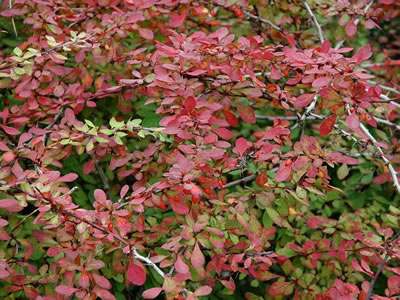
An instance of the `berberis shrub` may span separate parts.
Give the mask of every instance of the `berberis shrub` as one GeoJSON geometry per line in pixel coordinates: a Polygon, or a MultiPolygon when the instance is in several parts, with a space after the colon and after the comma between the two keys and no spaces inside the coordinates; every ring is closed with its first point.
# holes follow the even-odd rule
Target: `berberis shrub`
{"type": "Polygon", "coordinates": [[[0,298],[5,299],[203,299],[399,299],[400,293],[399,173],[400,169],[399,118],[399,54],[400,2],[392,0],[248,0],[8,0],[0,2],[0,298]]]}

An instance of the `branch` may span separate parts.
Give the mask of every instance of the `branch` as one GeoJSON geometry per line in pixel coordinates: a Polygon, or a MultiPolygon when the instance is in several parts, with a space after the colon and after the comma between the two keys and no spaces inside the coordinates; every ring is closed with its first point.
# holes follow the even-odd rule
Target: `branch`
{"type": "Polygon", "coordinates": [[[385,156],[384,152],[383,152],[382,148],[376,145],[377,141],[364,125],[360,121],[360,128],[373,142],[375,147],[377,148],[378,152],[379,155],[384,162],[385,164],[388,168],[394,183],[394,185],[396,188],[398,193],[400,194],[400,184],[397,175],[397,173],[394,168],[390,162],[385,156]]]}
{"type": "MultiPolygon", "coordinates": [[[[364,10],[364,14],[366,14],[370,7],[373,5],[374,1],[375,0],[373,0],[369,2],[366,6],[364,10]]],[[[354,22],[356,26],[358,25],[360,21],[360,17],[357,17],[355,21],[354,22]]]]}
{"type": "Polygon", "coordinates": [[[239,184],[251,181],[255,179],[257,175],[253,174],[248,176],[247,176],[234,181],[228,183],[222,186],[220,189],[224,189],[232,187],[239,184]]]}
{"type": "MultiPolygon", "coordinates": [[[[256,117],[256,119],[263,120],[268,120],[272,121],[278,118],[281,120],[294,121],[300,119],[296,116],[269,116],[259,115],[255,115],[256,117]]],[[[305,118],[308,120],[314,120],[317,118],[313,116],[309,116],[305,118]]]]}
{"type": "Polygon", "coordinates": [[[321,44],[324,42],[324,39],[321,27],[316,17],[312,11],[310,6],[309,5],[306,0],[303,0],[303,2],[306,8],[308,13],[312,18],[314,23],[317,28],[318,32],[318,34],[321,44]]]}
{"type": "Polygon", "coordinates": [[[378,270],[373,277],[370,282],[370,284],[366,300],[370,300],[371,298],[373,289],[377,279],[384,268],[387,261],[392,253],[393,250],[397,243],[400,239],[400,231],[396,236],[392,243],[392,245],[388,251],[387,252],[383,260],[382,261],[378,270]]]}
{"type": "Polygon", "coordinates": [[[94,154],[91,155],[92,158],[95,162],[95,167],[98,174],[103,184],[103,186],[109,199],[111,199],[110,190],[110,186],[109,181],[102,168],[99,164],[94,154]]]}
{"type": "MultiPolygon", "coordinates": [[[[369,131],[362,122],[359,121],[360,125],[360,129],[364,132],[363,133],[367,135],[369,139],[371,139],[378,152],[379,157],[380,157],[388,168],[394,183],[395,188],[396,188],[398,193],[400,194],[400,184],[397,175],[397,173],[394,168],[390,162],[386,157],[381,147],[377,145],[376,146],[377,141],[375,138],[369,131]]],[[[346,107],[348,115],[350,115],[349,105],[346,105],[346,107]]]]}
{"type": "Polygon", "coordinates": [[[400,94],[400,91],[399,91],[394,88],[382,85],[377,83],[378,82],[372,81],[368,81],[369,84],[381,86],[380,87],[384,90],[398,94],[400,94]]]}
{"type": "Polygon", "coordinates": [[[311,103],[307,106],[305,112],[301,116],[296,124],[293,125],[290,129],[292,130],[296,128],[302,123],[306,120],[307,117],[311,115],[315,108],[318,98],[318,94],[317,92],[313,99],[311,103]]]}
{"type": "Polygon", "coordinates": [[[373,118],[379,123],[381,123],[389,126],[394,127],[399,130],[400,130],[400,125],[398,125],[394,123],[387,120],[376,117],[373,118]]]}
{"type": "Polygon", "coordinates": [[[278,31],[282,31],[282,29],[278,26],[272,23],[270,20],[266,19],[260,17],[250,13],[246,11],[243,11],[243,12],[249,20],[250,19],[254,19],[259,21],[263,23],[265,23],[272,27],[274,29],[278,31]]]}

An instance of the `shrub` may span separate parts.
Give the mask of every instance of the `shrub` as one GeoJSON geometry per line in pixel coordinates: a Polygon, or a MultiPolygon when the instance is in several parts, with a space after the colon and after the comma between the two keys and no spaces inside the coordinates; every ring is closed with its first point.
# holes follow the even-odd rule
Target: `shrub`
{"type": "Polygon", "coordinates": [[[165,297],[169,299],[219,299],[226,296],[235,299],[393,299],[400,295],[399,240],[399,162],[398,123],[399,101],[398,2],[388,0],[368,1],[318,1],[154,0],[17,0],[1,2],[0,102],[0,241],[0,296],[4,299],[121,299],[165,297]]]}

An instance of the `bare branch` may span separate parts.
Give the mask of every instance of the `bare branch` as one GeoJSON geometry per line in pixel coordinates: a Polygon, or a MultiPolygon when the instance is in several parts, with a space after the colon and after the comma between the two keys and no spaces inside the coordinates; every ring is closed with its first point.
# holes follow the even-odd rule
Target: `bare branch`
{"type": "Polygon", "coordinates": [[[265,23],[272,27],[274,29],[278,31],[282,31],[282,29],[278,26],[272,23],[270,20],[262,18],[258,16],[252,14],[246,11],[244,11],[245,16],[250,19],[254,19],[259,21],[263,23],[265,23]]]}
{"type": "Polygon", "coordinates": [[[98,161],[93,153],[91,156],[93,160],[94,158],[95,163],[95,167],[98,174],[103,184],[103,186],[109,199],[111,199],[110,190],[110,186],[109,181],[98,161]]]}
{"type": "Polygon", "coordinates": [[[321,44],[324,42],[324,38],[323,36],[322,29],[319,23],[310,6],[309,5],[306,0],[303,0],[303,2],[306,8],[308,13],[312,18],[314,23],[317,28],[318,32],[318,34],[321,44]]]}
{"type": "Polygon", "coordinates": [[[293,125],[290,129],[292,130],[296,128],[305,121],[307,117],[311,115],[315,108],[318,98],[318,94],[317,92],[313,99],[311,103],[307,106],[305,112],[301,116],[296,124],[293,125]]]}
{"type": "MultiPolygon", "coordinates": [[[[377,140],[375,138],[369,131],[362,122],[358,122],[360,123],[360,128],[364,134],[366,134],[368,137],[373,143],[378,152],[379,157],[380,157],[388,168],[394,183],[395,188],[396,188],[398,193],[400,193],[400,184],[398,179],[396,170],[394,168],[390,162],[386,157],[385,154],[380,146],[376,145],[377,144],[377,140]]],[[[349,116],[351,114],[350,111],[349,105],[346,105],[346,109],[349,116]]]]}
{"type": "Polygon", "coordinates": [[[395,237],[395,238],[392,243],[392,246],[390,247],[381,263],[379,268],[371,280],[367,295],[366,300],[370,300],[371,298],[373,289],[377,279],[384,268],[387,261],[391,255],[395,246],[396,246],[397,242],[399,242],[400,238],[400,231],[395,237]]]}
{"type": "MultiPolygon", "coordinates": [[[[298,117],[296,116],[272,116],[256,115],[256,119],[263,120],[268,120],[272,121],[278,118],[281,120],[285,120],[292,121],[298,120],[298,117]]],[[[313,116],[309,116],[305,118],[308,120],[314,120],[317,118],[313,116]]]]}

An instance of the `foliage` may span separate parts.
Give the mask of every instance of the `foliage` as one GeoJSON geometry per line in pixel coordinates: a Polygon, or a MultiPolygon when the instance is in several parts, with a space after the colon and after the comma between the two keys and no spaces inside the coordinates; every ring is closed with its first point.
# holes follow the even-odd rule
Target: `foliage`
{"type": "Polygon", "coordinates": [[[397,172],[400,164],[397,120],[400,106],[398,45],[399,2],[391,0],[336,1],[188,0],[15,0],[0,2],[0,111],[0,298],[8,299],[120,299],[165,297],[169,299],[283,299],[371,299],[393,299],[400,296],[399,185],[397,172]]]}

